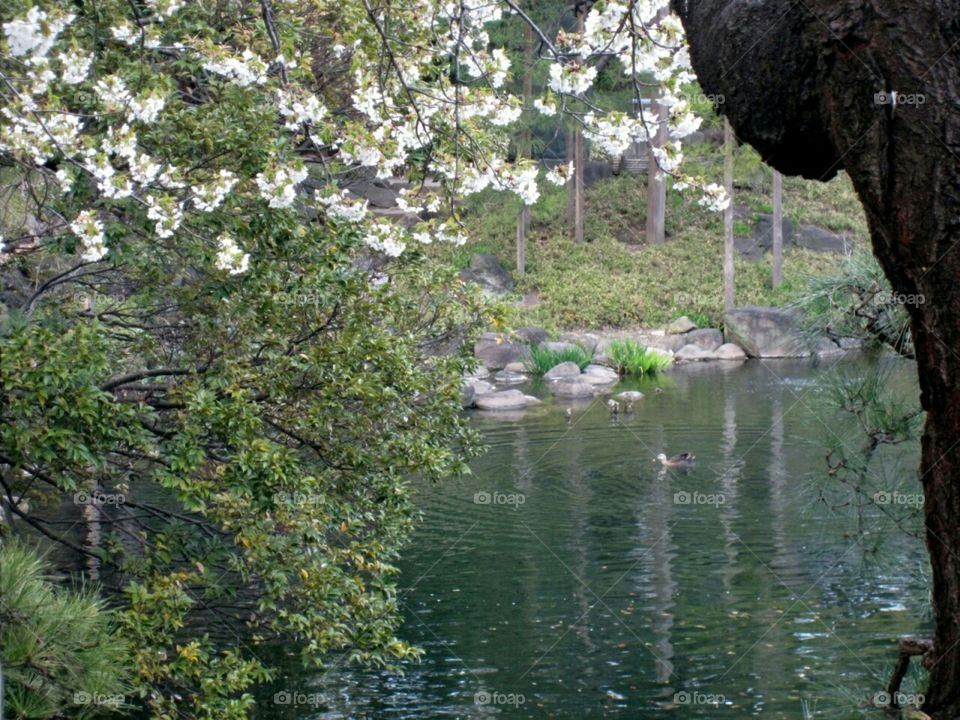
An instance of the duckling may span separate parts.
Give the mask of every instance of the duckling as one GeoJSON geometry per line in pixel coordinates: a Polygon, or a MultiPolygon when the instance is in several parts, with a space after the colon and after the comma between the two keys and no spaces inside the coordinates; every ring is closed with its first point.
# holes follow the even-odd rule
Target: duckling
{"type": "Polygon", "coordinates": [[[607,401],[607,406],[609,410],[611,415],[618,415],[620,410],[620,404],[616,401],[612,399],[607,401]]]}
{"type": "Polygon", "coordinates": [[[656,456],[654,462],[659,461],[663,467],[688,467],[694,464],[695,460],[695,456],[690,453],[682,453],[668,458],[664,453],[661,453],[656,456]]]}
{"type": "Polygon", "coordinates": [[[565,416],[568,421],[572,420],[573,417],[573,413],[572,408],[566,408],[565,412],[565,416]]]}
{"type": "Polygon", "coordinates": [[[655,394],[660,394],[664,392],[663,388],[659,387],[655,388],[655,394]]]}
{"type": "Polygon", "coordinates": [[[626,414],[633,414],[634,410],[634,404],[632,401],[628,401],[626,404],[625,410],[626,414]]]}

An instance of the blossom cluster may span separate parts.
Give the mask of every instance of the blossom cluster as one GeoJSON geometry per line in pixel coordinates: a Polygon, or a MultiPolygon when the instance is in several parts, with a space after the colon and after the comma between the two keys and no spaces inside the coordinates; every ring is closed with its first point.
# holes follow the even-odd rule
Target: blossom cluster
{"type": "MultiPolygon", "coordinates": [[[[661,171],[680,173],[681,139],[698,129],[700,121],[683,99],[680,87],[691,78],[682,29],[675,17],[661,15],[665,0],[609,0],[586,13],[582,32],[562,32],[542,50],[549,65],[545,95],[523,99],[506,92],[512,69],[509,53],[492,43],[487,27],[513,12],[504,0],[412,0],[401,8],[372,11],[358,0],[342,0],[345,16],[370,19],[337,35],[331,49],[353,83],[349,109],[327,107],[306,59],[292,34],[279,41],[249,17],[245,31],[200,36],[193,30],[204,6],[177,0],[146,0],[147,14],[135,14],[119,2],[104,33],[90,33],[65,1],[32,6],[3,24],[2,52],[14,60],[9,101],[0,111],[0,151],[47,174],[66,198],[80,185],[94,188],[97,194],[66,216],[63,231],[77,238],[80,257],[89,263],[112,258],[104,228],[140,215],[153,238],[168,242],[207,226],[215,213],[222,228],[231,224],[226,209],[257,201],[272,211],[302,213],[307,206],[332,221],[356,226],[365,246],[393,258],[415,244],[466,241],[456,219],[437,216],[445,205],[441,192],[400,193],[399,208],[420,218],[415,228],[375,219],[365,201],[350,194],[340,183],[358,172],[386,178],[404,174],[427,149],[431,179],[456,196],[492,188],[514,194],[529,206],[539,201],[541,181],[563,186],[573,175],[572,163],[545,171],[529,160],[507,161],[504,129],[519,121],[527,100],[535,112],[549,117],[573,112],[597,150],[615,157],[650,136],[653,119],[628,112],[603,110],[585,101],[597,79],[599,62],[615,57],[626,73],[655,77],[668,112],[670,143],[654,152],[661,171]],[[196,106],[226,92],[248,114],[275,109],[276,131],[259,167],[232,164],[231,152],[212,152],[210,162],[178,166],[157,140],[157,128],[197,114],[196,106]],[[183,65],[192,63],[198,88],[185,87],[183,65]],[[435,70],[446,65],[457,68],[458,79],[435,70]],[[316,192],[302,186],[311,174],[318,179],[316,192]],[[315,172],[298,152],[308,147],[315,172]],[[87,47],[95,34],[100,45],[87,47]]],[[[215,268],[240,276],[256,261],[231,234],[214,232],[215,268]]],[[[694,182],[708,208],[719,209],[724,197],[714,187],[694,182]]],[[[279,29],[296,27],[280,16],[298,11],[296,2],[273,7],[279,29]]]]}

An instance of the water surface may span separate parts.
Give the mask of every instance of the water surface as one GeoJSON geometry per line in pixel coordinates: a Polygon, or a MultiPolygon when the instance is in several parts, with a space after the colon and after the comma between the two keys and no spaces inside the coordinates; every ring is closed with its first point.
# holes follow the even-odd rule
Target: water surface
{"type": "MultiPolygon", "coordinates": [[[[517,417],[473,416],[490,450],[472,464],[472,477],[418,489],[424,520],[401,564],[402,637],[426,650],[422,662],[406,666],[404,676],[334,664],[327,672],[303,671],[291,657],[285,674],[259,697],[257,718],[748,718],[794,719],[805,717],[851,718],[882,715],[864,705],[888,680],[900,635],[927,633],[924,547],[869,512],[863,524],[871,541],[864,542],[848,512],[821,498],[828,436],[854,447],[856,431],[834,408],[822,384],[833,363],[781,362],[714,364],[673,369],[666,380],[638,385],[647,395],[631,413],[612,418],[603,401],[573,404],[548,401],[541,410],[517,417]],[[694,452],[700,461],[687,472],[665,471],[650,460],[660,452],[694,452]]],[[[914,473],[917,448],[889,455],[880,473],[914,473]]],[[[912,365],[894,366],[894,379],[912,393],[912,365]]],[[[867,365],[847,359],[848,373],[861,373],[867,365]]]]}

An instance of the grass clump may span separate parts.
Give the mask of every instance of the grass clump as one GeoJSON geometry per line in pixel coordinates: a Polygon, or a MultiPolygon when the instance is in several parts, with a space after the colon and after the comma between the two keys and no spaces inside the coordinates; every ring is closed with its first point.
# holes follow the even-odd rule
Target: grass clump
{"type": "Polygon", "coordinates": [[[663,371],[672,361],[668,356],[648,348],[633,340],[618,340],[611,343],[607,353],[615,368],[620,375],[632,375],[636,376],[653,375],[663,371]]]}
{"type": "Polygon", "coordinates": [[[561,363],[570,362],[577,364],[581,371],[593,361],[593,353],[581,346],[575,344],[561,349],[552,349],[542,345],[531,348],[531,355],[526,365],[528,372],[537,376],[541,376],[561,363]]]}

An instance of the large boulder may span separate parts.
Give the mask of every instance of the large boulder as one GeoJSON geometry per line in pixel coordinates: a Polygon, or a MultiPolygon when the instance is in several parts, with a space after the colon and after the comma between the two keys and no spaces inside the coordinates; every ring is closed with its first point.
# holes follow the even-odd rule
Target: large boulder
{"type": "Polygon", "coordinates": [[[516,330],[517,337],[531,346],[538,346],[545,342],[549,339],[549,334],[545,329],[536,327],[523,327],[516,330]]]}
{"type": "Polygon", "coordinates": [[[595,386],[603,387],[612,385],[618,382],[620,378],[618,373],[610,368],[598,365],[589,366],[581,377],[581,380],[595,386]]]}
{"type": "Polygon", "coordinates": [[[720,330],[712,328],[693,329],[681,334],[652,335],[641,339],[641,343],[652,348],[675,353],[686,345],[696,345],[707,351],[713,351],[723,343],[723,335],[720,330]]]}
{"type": "Polygon", "coordinates": [[[548,381],[556,381],[561,379],[580,376],[581,372],[580,368],[576,363],[570,362],[564,362],[555,366],[545,373],[543,378],[548,381]]]}
{"type": "Polygon", "coordinates": [[[796,246],[803,248],[820,252],[846,253],[848,249],[849,243],[845,237],[815,225],[801,225],[796,240],[796,246]]]}
{"type": "Polygon", "coordinates": [[[619,380],[619,374],[611,367],[600,364],[589,364],[584,370],[584,375],[593,375],[606,378],[612,380],[619,380]]]}
{"type": "Polygon", "coordinates": [[[465,281],[477,283],[485,293],[492,295],[500,295],[510,292],[514,289],[514,282],[511,274],[501,265],[500,261],[495,255],[483,254],[476,254],[471,257],[470,266],[461,272],[461,276],[465,281]]]}
{"type": "Polygon", "coordinates": [[[821,337],[818,341],[814,349],[816,355],[821,358],[835,356],[844,354],[845,352],[840,345],[829,338],[825,337],[821,337]]]}
{"type": "Polygon", "coordinates": [[[561,335],[560,340],[568,344],[575,344],[584,348],[589,352],[597,352],[600,348],[601,338],[592,333],[583,333],[569,332],[561,335]]]}
{"type": "Polygon", "coordinates": [[[716,359],[714,353],[704,349],[697,345],[692,344],[688,344],[679,349],[675,355],[675,360],[680,363],[685,362],[690,362],[716,359]]]}
{"type": "Polygon", "coordinates": [[[519,384],[527,381],[528,377],[524,374],[505,369],[496,373],[495,378],[496,382],[503,384],[519,384]]]}
{"type": "Polygon", "coordinates": [[[582,346],[578,346],[576,343],[564,341],[549,341],[542,344],[542,348],[556,353],[573,351],[582,346]]]}
{"type": "Polygon", "coordinates": [[[466,382],[461,385],[461,404],[464,409],[469,408],[474,406],[476,398],[476,390],[472,383],[466,382]]]}
{"type": "Polygon", "coordinates": [[[801,334],[795,315],[789,311],[777,308],[756,306],[749,306],[728,311],[724,316],[726,341],[739,345],[749,357],[770,358],[784,358],[809,357],[811,351],[801,334]]]}
{"type": "Polygon", "coordinates": [[[681,316],[670,323],[665,330],[668,335],[675,335],[687,333],[693,330],[697,329],[697,325],[686,316],[681,316]]]}
{"type": "Polygon", "coordinates": [[[488,370],[502,370],[509,364],[515,362],[522,362],[530,358],[530,351],[528,346],[522,343],[510,340],[500,333],[484,333],[476,343],[474,349],[474,354],[488,370]]]}
{"type": "Polygon", "coordinates": [[[478,409],[490,411],[505,411],[522,409],[528,407],[531,403],[528,397],[518,390],[506,390],[476,397],[475,404],[478,409]]]}
{"type": "Polygon", "coordinates": [[[478,365],[474,370],[466,371],[463,376],[466,379],[482,379],[487,378],[490,374],[489,370],[482,365],[478,365]]]}
{"type": "Polygon", "coordinates": [[[717,348],[714,353],[717,360],[729,360],[742,361],[747,359],[747,355],[741,347],[733,343],[726,343],[717,348]]]}
{"type": "Polygon", "coordinates": [[[586,398],[594,396],[594,386],[580,377],[563,379],[556,382],[551,385],[551,389],[554,394],[559,397],[570,398],[586,398]]]}
{"type": "Polygon", "coordinates": [[[478,396],[491,393],[495,390],[495,386],[489,382],[481,379],[467,379],[464,384],[469,385],[473,388],[475,396],[478,396]]]}

